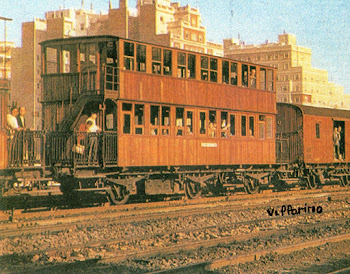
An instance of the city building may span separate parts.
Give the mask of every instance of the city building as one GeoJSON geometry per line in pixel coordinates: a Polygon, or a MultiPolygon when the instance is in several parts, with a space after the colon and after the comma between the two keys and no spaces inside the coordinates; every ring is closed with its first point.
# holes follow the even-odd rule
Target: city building
{"type": "Polygon", "coordinates": [[[114,35],[157,44],[221,56],[223,56],[223,45],[210,42],[206,40],[206,28],[201,25],[201,15],[197,9],[188,5],[183,7],[178,3],[171,3],[171,0],[137,0],[137,8],[128,8],[128,0],[119,0],[119,8],[113,8],[112,2],[109,2],[109,8],[108,12],[95,13],[92,8],[88,9],[62,9],[55,11],[50,11],[45,14],[45,19],[35,19],[31,22],[22,23],[22,47],[13,50],[12,59],[12,95],[11,100],[20,106],[24,105],[27,109],[27,123],[31,128],[41,129],[41,80],[40,76],[41,66],[40,60],[41,56],[40,42],[51,39],[88,35],[114,35]]]}
{"type": "Polygon", "coordinates": [[[270,43],[267,40],[264,44],[254,45],[249,45],[237,39],[224,39],[224,55],[231,58],[256,63],[273,66],[277,68],[276,88],[277,92],[277,102],[283,102],[333,108],[350,109],[350,95],[344,94],[344,90],[342,86],[337,85],[328,81],[328,72],[324,70],[313,68],[311,64],[311,57],[312,53],[311,49],[297,45],[296,36],[292,34],[285,33],[278,36],[278,42],[270,43]]]}
{"type": "Polygon", "coordinates": [[[0,79],[10,79],[11,77],[11,65],[12,61],[11,60],[11,56],[12,50],[14,47],[15,46],[13,42],[6,41],[0,41],[0,79]]]}

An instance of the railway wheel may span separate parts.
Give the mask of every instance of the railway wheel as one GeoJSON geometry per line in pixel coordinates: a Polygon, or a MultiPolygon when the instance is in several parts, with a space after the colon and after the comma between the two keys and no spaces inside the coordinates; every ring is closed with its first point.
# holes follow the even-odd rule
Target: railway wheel
{"type": "Polygon", "coordinates": [[[306,185],[308,188],[309,189],[316,189],[318,185],[318,181],[316,175],[315,175],[311,173],[306,180],[306,185]]]}
{"type": "Polygon", "coordinates": [[[186,195],[189,199],[193,199],[201,197],[202,191],[201,187],[199,183],[188,180],[185,183],[185,191],[186,195]]]}
{"type": "Polygon", "coordinates": [[[244,188],[247,194],[254,194],[259,192],[259,184],[258,180],[249,177],[245,177],[244,180],[244,188]]]}
{"type": "Polygon", "coordinates": [[[113,184],[111,185],[110,186],[110,190],[108,193],[107,197],[110,203],[114,205],[118,205],[127,203],[130,197],[130,195],[127,190],[125,186],[122,186],[113,184]]]}
{"type": "Polygon", "coordinates": [[[341,186],[345,187],[349,186],[349,178],[350,176],[346,175],[345,175],[341,177],[340,178],[340,182],[341,186]]]}

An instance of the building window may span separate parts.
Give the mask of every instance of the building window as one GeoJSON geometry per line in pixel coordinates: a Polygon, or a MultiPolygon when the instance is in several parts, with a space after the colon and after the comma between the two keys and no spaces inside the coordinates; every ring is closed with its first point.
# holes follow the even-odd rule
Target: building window
{"type": "Polygon", "coordinates": [[[247,135],[246,122],[247,122],[246,120],[246,116],[241,116],[241,136],[245,136],[247,135]]]}

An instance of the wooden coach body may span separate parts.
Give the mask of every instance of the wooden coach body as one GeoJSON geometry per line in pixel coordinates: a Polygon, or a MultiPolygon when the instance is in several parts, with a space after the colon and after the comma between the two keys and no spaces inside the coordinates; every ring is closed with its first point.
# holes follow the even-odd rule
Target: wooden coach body
{"type": "Polygon", "coordinates": [[[42,43],[43,47],[44,111],[44,122],[46,129],[78,129],[92,107],[98,110],[98,124],[106,134],[117,134],[116,147],[107,147],[108,153],[117,154],[117,159],[113,164],[121,167],[237,165],[244,164],[275,164],[275,122],[276,110],[274,68],[244,63],[224,58],[155,45],[109,36],[101,36],[56,40],[42,43]]]}
{"type": "Polygon", "coordinates": [[[277,161],[282,162],[291,162],[302,161],[308,164],[325,164],[337,162],[349,162],[350,156],[350,143],[346,137],[350,135],[350,112],[345,110],[313,107],[309,106],[293,105],[278,103],[277,108],[278,113],[277,118],[277,136],[285,141],[284,145],[278,146],[279,142],[277,137],[277,161]],[[336,155],[334,140],[334,128],[340,129],[340,157],[336,155]]]}

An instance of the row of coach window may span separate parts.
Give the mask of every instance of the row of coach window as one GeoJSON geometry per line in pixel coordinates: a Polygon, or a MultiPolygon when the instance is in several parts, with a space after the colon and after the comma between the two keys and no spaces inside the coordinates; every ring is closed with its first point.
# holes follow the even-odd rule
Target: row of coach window
{"type": "MultiPolygon", "coordinates": [[[[173,51],[156,47],[152,47],[152,73],[162,75],[172,75],[173,69],[176,69],[177,73],[177,77],[181,78],[196,79],[196,61],[197,55],[183,52],[177,52],[177,68],[172,67],[173,51]]],[[[146,72],[146,45],[137,44],[135,49],[135,43],[128,42],[124,42],[124,70],[135,70],[135,63],[136,65],[136,71],[146,72]]],[[[220,59],[214,57],[204,56],[200,56],[200,79],[204,81],[208,81],[216,83],[219,82],[218,75],[218,63],[220,59]]],[[[238,63],[226,60],[222,60],[222,69],[221,73],[222,77],[221,82],[225,84],[238,85],[238,76],[239,72],[238,63]]],[[[241,82],[241,86],[246,87],[257,88],[257,70],[256,66],[242,64],[241,69],[241,73],[242,77],[241,82]]],[[[259,85],[259,89],[264,90],[273,91],[273,70],[268,70],[264,68],[260,68],[259,73],[260,73],[259,77],[260,81],[259,85]]]]}
{"type": "MultiPolygon", "coordinates": [[[[149,135],[154,136],[200,136],[214,138],[228,138],[233,136],[254,137],[261,139],[269,138],[273,138],[273,122],[272,117],[267,117],[264,115],[245,115],[234,113],[228,111],[206,110],[196,110],[179,107],[160,105],[146,105],[142,104],[122,103],[122,130],[123,134],[149,135]]],[[[108,124],[113,125],[113,122],[107,119],[106,124],[108,129],[108,124]]]]}

